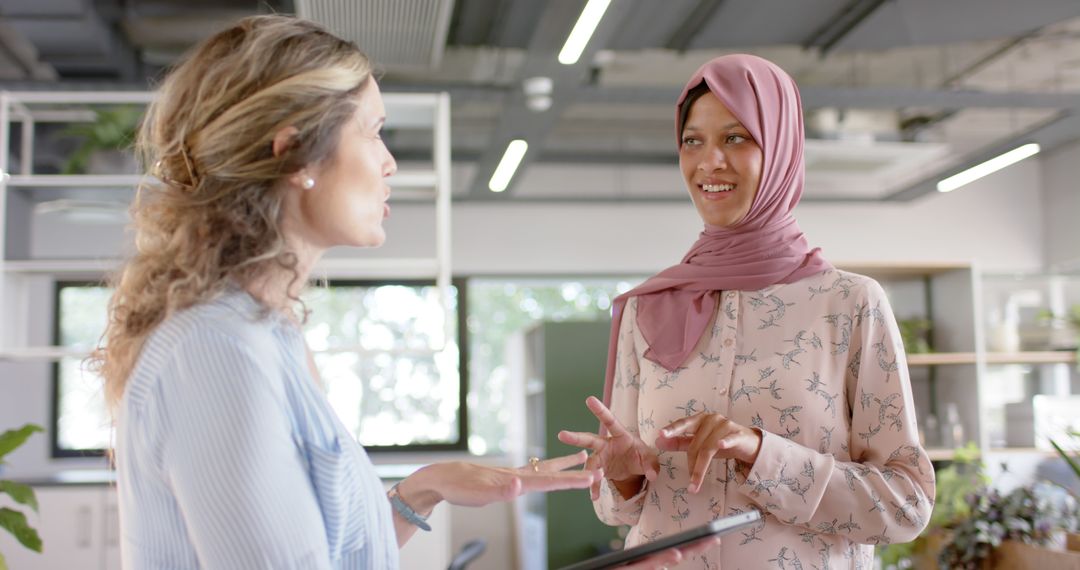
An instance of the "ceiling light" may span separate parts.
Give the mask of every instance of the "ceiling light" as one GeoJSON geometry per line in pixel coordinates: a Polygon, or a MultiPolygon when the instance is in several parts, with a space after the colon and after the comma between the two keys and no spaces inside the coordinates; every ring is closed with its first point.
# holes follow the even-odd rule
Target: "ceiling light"
{"type": "Polygon", "coordinates": [[[558,61],[565,65],[575,64],[579,59],[610,3],[610,0],[589,0],[577,21],[558,56],[558,61]]]}
{"type": "Polygon", "coordinates": [[[938,192],[949,192],[1036,154],[1040,151],[1040,146],[1035,143],[1029,143],[1007,152],[938,182],[937,187],[938,192]]]}
{"type": "Polygon", "coordinates": [[[548,110],[551,106],[553,102],[552,94],[553,90],[553,81],[550,77],[540,76],[527,78],[522,83],[522,87],[526,100],[526,105],[532,112],[542,112],[548,110]]]}
{"type": "Polygon", "coordinates": [[[489,189],[494,192],[502,192],[507,188],[527,150],[528,146],[527,141],[520,139],[515,139],[509,143],[505,152],[489,182],[489,189]]]}

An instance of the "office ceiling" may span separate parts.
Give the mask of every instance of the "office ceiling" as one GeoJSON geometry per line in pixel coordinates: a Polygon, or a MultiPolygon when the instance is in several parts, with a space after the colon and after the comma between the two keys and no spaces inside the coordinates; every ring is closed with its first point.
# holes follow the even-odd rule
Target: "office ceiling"
{"type": "MultiPolygon", "coordinates": [[[[937,178],[1025,142],[1040,142],[1045,152],[1080,138],[1080,1],[1063,0],[613,0],[578,64],[561,66],[555,57],[586,2],[579,0],[0,0],[0,89],[144,89],[188,47],[241,16],[272,11],[306,15],[357,41],[381,66],[383,91],[448,91],[452,97],[452,133],[456,200],[554,201],[684,200],[675,164],[672,105],[686,78],[703,62],[719,54],[742,51],[770,58],[794,76],[802,89],[809,137],[807,201],[871,201],[915,199],[931,191],[937,178]],[[553,164],[580,173],[586,164],[629,173],[627,184],[514,184],[504,194],[491,194],[486,183],[508,142],[515,137],[530,141],[523,167],[550,171],[553,164]],[[526,78],[551,78],[551,107],[538,113],[524,90],[526,78]]],[[[432,137],[410,131],[388,132],[388,143],[402,162],[429,154],[432,137]]]]}

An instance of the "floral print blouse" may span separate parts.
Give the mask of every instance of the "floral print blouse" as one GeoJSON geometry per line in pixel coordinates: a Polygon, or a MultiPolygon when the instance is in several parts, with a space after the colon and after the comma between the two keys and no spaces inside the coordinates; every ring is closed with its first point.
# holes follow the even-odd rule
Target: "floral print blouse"
{"type": "Polygon", "coordinates": [[[742,425],[761,429],[763,438],[759,456],[752,466],[730,459],[714,459],[698,494],[688,493],[689,473],[685,452],[660,452],[660,476],[627,501],[608,481],[594,505],[599,518],[607,524],[633,526],[625,544],[632,546],[756,507],[766,515],[760,525],[725,536],[720,545],[679,565],[677,569],[873,569],[873,545],[911,541],[928,522],[935,494],[934,470],[919,440],[907,366],[898,328],[882,287],[870,277],[832,269],[794,283],[776,285],[757,291],[721,291],[716,316],[689,359],[672,372],[642,357],[648,347],[636,325],[636,299],[629,299],[621,322],[611,408],[621,423],[651,445],[669,422],[705,411],[721,414],[742,425]]]}

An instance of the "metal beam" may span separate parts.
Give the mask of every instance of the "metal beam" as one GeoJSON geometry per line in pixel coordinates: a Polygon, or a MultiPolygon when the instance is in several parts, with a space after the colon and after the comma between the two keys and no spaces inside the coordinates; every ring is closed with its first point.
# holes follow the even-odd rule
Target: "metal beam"
{"type": "Polygon", "coordinates": [[[852,0],[832,19],[819,28],[802,44],[805,49],[819,48],[819,57],[824,58],[831,49],[855,29],[887,0],[852,0]]]}
{"type": "MultiPolygon", "coordinates": [[[[690,199],[683,189],[664,196],[557,196],[553,197],[535,196],[515,196],[512,201],[516,203],[565,204],[652,204],[689,203],[690,199]]],[[[880,199],[876,198],[841,196],[814,196],[804,194],[799,204],[811,203],[858,204],[879,203],[880,199]]],[[[490,192],[486,195],[456,195],[452,198],[455,204],[467,202],[472,203],[500,203],[505,201],[490,192]]]]}
{"type": "MultiPolygon", "coordinates": [[[[925,107],[944,109],[984,108],[1041,109],[1063,109],[1080,107],[1080,93],[987,92],[966,90],[887,88],[842,88],[807,86],[800,89],[804,108],[838,107],[872,109],[877,108],[925,107]]],[[[508,99],[520,96],[520,89],[510,86],[456,82],[436,82],[420,84],[408,84],[389,81],[379,84],[383,92],[420,93],[448,91],[454,101],[480,102],[498,104],[508,99]]],[[[575,94],[575,103],[629,104],[649,104],[673,106],[680,88],[582,86],[575,94]]],[[[145,84],[130,82],[100,81],[65,82],[62,87],[66,91],[89,91],[146,90],[145,84]]],[[[56,90],[57,84],[51,81],[4,81],[4,88],[18,91],[56,90]]],[[[550,119],[550,111],[539,115],[550,119]]]]}
{"type": "MultiPolygon", "coordinates": [[[[826,107],[865,108],[896,108],[914,106],[948,109],[973,108],[1047,108],[1059,109],[1080,106],[1080,94],[1065,93],[996,92],[949,90],[945,89],[929,90],[901,88],[843,88],[807,86],[800,88],[803,106],[807,109],[826,107]]],[[[578,96],[578,102],[588,103],[673,105],[678,94],[677,88],[609,87],[589,87],[582,90],[578,96]]]]}
{"type": "MultiPolygon", "coordinates": [[[[540,149],[538,156],[533,157],[533,162],[540,163],[606,165],[660,165],[676,167],[678,162],[674,148],[668,152],[610,152],[585,150],[581,151],[569,151],[554,149],[540,149]]],[[[397,161],[404,162],[430,160],[431,148],[404,148],[390,150],[397,161]]],[[[483,156],[484,150],[474,149],[454,149],[453,154],[454,163],[472,163],[478,161],[483,156]]]]}
{"type": "MultiPolygon", "coordinates": [[[[584,2],[553,1],[548,3],[536,26],[523,63],[516,78],[518,83],[530,77],[549,77],[553,80],[552,106],[544,112],[534,112],[528,108],[526,97],[519,87],[508,93],[499,121],[487,149],[477,164],[477,173],[470,192],[474,194],[488,194],[487,183],[510,141],[516,139],[527,139],[531,148],[522,161],[514,178],[519,181],[529,162],[535,158],[562,113],[575,99],[589,77],[594,54],[606,45],[617,31],[621,22],[632,9],[637,0],[614,0],[611,4],[577,63],[573,65],[563,65],[557,62],[557,53],[581,13],[584,2]]],[[[504,195],[512,193],[513,180],[504,195]]]]}
{"type": "Polygon", "coordinates": [[[721,6],[725,0],[699,0],[697,5],[671,35],[666,43],[665,48],[681,52],[685,52],[706,25],[721,6]]]}
{"type": "Polygon", "coordinates": [[[1053,152],[1056,148],[1080,139],[1080,109],[1072,109],[1021,134],[1010,134],[999,140],[968,155],[949,167],[935,172],[916,183],[884,198],[885,201],[909,201],[936,191],[936,183],[942,179],[974,166],[1026,143],[1034,142],[1039,144],[1043,153],[1053,152]]]}

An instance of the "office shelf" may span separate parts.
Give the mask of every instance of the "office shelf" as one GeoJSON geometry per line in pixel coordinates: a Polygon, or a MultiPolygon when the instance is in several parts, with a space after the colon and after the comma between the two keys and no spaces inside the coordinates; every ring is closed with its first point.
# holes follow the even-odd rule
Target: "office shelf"
{"type": "MultiPolygon", "coordinates": [[[[1039,352],[1027,352],[1005,353],[988,352],[984,354],[984,360],[986,364],[1043,364],[1076,363],[1076,353],[1072,351],[1041,351],[1039,352]]],[[[955,353],[940,353],[908,354],[908,366],[933,366],[974,364],[978,362],[976,352],[957,352],[955,353]]]]}
{"type": "MultiPolygon", "coordinates": [[[[14,216],[8,209],[12,201],[29,200],[33,205],[58,193],[69,200],[82,194],[99,197],[115,190],[118,206],[131,199],[138,184],[154,178],[134,173],[63,175],[34,173],[34,131],[37,123],[93,121],[96,105],[144,105],[153,101],[155,93],[138,91],[0,91],[0,314],[6,315],[0,324],[0,360],[53,360],[76,355],[66,347],[26,347],[35,344],[27,338],[31,320],[37,317],[26,310],[29,289],[40,286],[40,278],[99,280],[120,266],[122,259],[19,259],[30,256],[26,247],[12,249],[11,243],[26,245],[30,239],[29,210],[26,216],[14,216]],[[11,124],[20,122],[21,141],[13,146],[11,124]],[[10,198],[13,190],[19,190],[20,198],[10,198]]],[[[440,291],[448,339],[457,321],[451,302],[451,264],[450,101],[447,93],[384,93],[388,128],[432,131],[432,158],[420,168],[404,168],[388,179],[391,202],[433,202],[435,236],[430,254],[414,258],[382,257],[376,252],[349,258],[323,258],[313,270],[312,278],[400,280],[432,279],[440,291]]]]}

